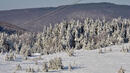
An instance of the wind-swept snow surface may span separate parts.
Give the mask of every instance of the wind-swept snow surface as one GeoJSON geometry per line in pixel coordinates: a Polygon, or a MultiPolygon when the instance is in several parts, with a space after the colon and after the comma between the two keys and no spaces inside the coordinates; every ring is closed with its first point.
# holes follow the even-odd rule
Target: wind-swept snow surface
{"type": "MultiPolygon", "coordinates": [[[[18,71],[15,72],[18,73],[26,73],[26,68],[30,67],[35,69],[34,70],[36,71],[35,73],[45,73],[43,72],[37,72],[37,67],[38,68],[41,69],[42,67],[42,63],[45,62],[49,61],[49,60],[54,58],[57,57],[61,57],[63,62],[64,68],[63,70],[49,70],[49,72],[47,73],[117,73],[121,66],[125,69],[125,73],[130,73],[130,53],[126,53],[120,52],[122,46],[129,47],[130,45],[130,44],[126,44],[122,45],[119,45],[107,47],[105,48],[106,50],[106,52],[102,54],[100,54],[99,55],[98,50],[89,50],[91,51],[85,50],[78,50],[74,51],[74,56],[70,57],[65,52],[53,54],[51,55],[44,55],[40,57],[43,59],[40,59],[36,62],[38,62],[37,66],[36,63],[35,65],[36,61],[35,59],[39,57],[39,54],[35,54],[33,57],[29,57],[29,60],[23,60],[21,56],[17,56],[15,61],[4,61],[4,56],[6,55],[0,55],[0,73],[13,73],[15,71],[17,63],[18,65],[19,63],[22,67],[22,70],[18,71]],[[68,65],[71,64],[73,68],[70,72],[68,69],[68,65]],[[111,47],[112,51],[110,52],[109,50],[111,47]]],[[[104,47],[103,50],[104,52],[104,47]]]]}

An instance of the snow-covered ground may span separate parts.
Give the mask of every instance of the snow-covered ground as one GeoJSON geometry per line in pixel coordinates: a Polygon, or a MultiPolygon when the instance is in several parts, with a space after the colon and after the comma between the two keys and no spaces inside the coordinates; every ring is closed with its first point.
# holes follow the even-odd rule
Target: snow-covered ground
{"type": "MultiPolygon", "coordinates": [[[[47,73],[118,73],[116,72],[120,69],[121,65],[126,71],[125,73],[130,73],[130,53],[126,53],[120,52],[121,49],[123,45],[115,45],[117,46],[112,46],[106,47],[107,52],[102,54],[100,54],[99,55],[98,50],[90,50],[92,51],[84,50],[77,50],[74,52],[74,56],[70,57],[65,52],[53,54],[51,55],[44,55],[43,54],[42,59],[38,60],[38,65],[34,64],[36,63],[35,59],[39,57],[38,54],[33,57],[29,57],[31,58],[28,60],[23,60],[21,56],[17,56],[16,60],[14,61],[4,61],[4,55],[0,55],[0,73],[13,73],[15,70],[17,64],[20,64],[22,67],[22,71],[16,71],[16,73],[26,73],[25,69],[29,67],[31,67],[35,69],[36,71],[38,67],[39,68],[43,67],[42,66],[42,63],[45,62],[49,61],[49,60],[54,58],[57,57],[61,57],[63,61],[64,69],[65,70],[49,70],[49,72],[47,73]],[[69,71],[68,69],[67,71],[67,68],[70,63],[73,67],[73,70],[69,71]],[[110,48],[112,48],[112,52],[109,51],[110,48]]],[[[129,48],[130,44],[124,44],[124,46],[128,46],[129,48]]],[[[38,73],[45,73],[43,72],[35,72],[38,73]]]]}

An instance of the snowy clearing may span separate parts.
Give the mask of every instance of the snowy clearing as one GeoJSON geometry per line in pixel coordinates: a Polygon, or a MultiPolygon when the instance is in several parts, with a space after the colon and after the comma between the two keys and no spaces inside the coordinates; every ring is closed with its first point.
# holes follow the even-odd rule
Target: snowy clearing
{"type": "MultiPolygon", "coordinates": [[[[63,62],[64,68],[64,70],[49,70],[49,72],[47,73],[118,73],[116,72],[120,69],[121,65],[126,71],[125,73],[130,73],[130,53],[126,53],[120,52],[120,51],[123,45],[124,46],[130,46],[130,44],[126,44],[122,45],[118,45],[114,46],[106,47],[107,52],[103,53],[104,54],[100,54],[99,55],[98,50],[78,50],[74,51],[74,56],[70,57],[65,52],[53,54],[51,55],[44,55],[43,54],[42,59],[41,59],[37,61],[38,63],[38,65],[34,64],[36,63],[36,61],[35,59],[39,57],[39,54],[35,54],[33,57],[29,57],[29,60],[23,60],[21,56],[17,56],[15,61],[4,61],[4,56],[6,55],[0,55],[0,73],[13,73],[15,70],[17,64],[20,64],[22,66],[22,70],[20,71],[16,71],[16,73],[26,73],[26,71],[25,69],[29,67],[34,68],[35,71],[36,71],[38,67],[39,68],[41,69],[42,63],[45,62],[49,61],[49,60],[54,58],[57,57],[61,57],[63,62]],[[70,63],[73,67],[74,68],[70,71],[68,71],[68,66],[70,63]],[[112,48],[112,52],[108,51],[111,47],[112,48]]],[[[44,72],[34,72],[37,73],[44,73],[44,72]]],[[[103,49],[104,51],[104,48],[103,49]]]]}

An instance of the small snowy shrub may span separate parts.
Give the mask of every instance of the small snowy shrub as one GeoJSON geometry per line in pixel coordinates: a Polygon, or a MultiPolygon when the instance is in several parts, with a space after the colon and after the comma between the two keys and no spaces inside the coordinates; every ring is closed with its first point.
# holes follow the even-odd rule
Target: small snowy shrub
{"type": "Polygon", "coordinates": [[[62,69],[63,69],[62,60],[61,58],[55,58],[49,61],[49,69],[55,70],[62,69]]]}
{"type": "Polygon", "coordinates": [[[34,73],[35,72],[33,68],[29,67],[26,69],[26,72],[29,72],[34,73]]]}
{"type": "Polygon", "coordinates": [[[48,72],[48,67],[46,63],[43,63],[42,68],[43,73],[44,72],[48,72]]]}
{"type": "Polygon", "coordinates": [[[118,71],[118,73],[125,73],[125,70],[121,67],[118,71]]]}
{"type": "Polygon", "coordinates": [[[74,50],[68,50],[70,49],[66,50],[67,54],[70,56],[74,56],[74,50]]]}
{"type": "Polygon", "coordinates": [[[5,61],[14,61],[16,57],[14,54],[15,53],[8,53],[10,54],[6,54],[5,57],[5,61]]]}
{"type": "Polygon", "coordinates": [[[16,65],[16,70],[22,70],[22,68],[20,64],[16,65]]]}
{"type": "Polygon", "coordinates": [[[23,60],[28,60],[28,58],[29,57],[25,56],[24,55],[23,60]]]}
{"type": "Polygon", "coordinates": [[[125,49],[124,47],[124,45],[120,51],[121,52],[128,53],[129,51],[130,50],[126,47],[125,49]]]}
{"type": "Polygon", "coordinates": [[[103,52],[101,48],[98,50],[99,55],[100,54],[104,53],[103,52]]]}

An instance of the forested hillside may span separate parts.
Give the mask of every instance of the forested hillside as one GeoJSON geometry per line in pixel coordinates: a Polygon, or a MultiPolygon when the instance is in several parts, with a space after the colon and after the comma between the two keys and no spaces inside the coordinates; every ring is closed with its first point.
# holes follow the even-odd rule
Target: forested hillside
{"type": "Polygon", "coordinates": [[[78,49],[76,50],[82,49],[91,50],[99,48],[117,44],[126,43],[130,42],[130,19],[122,19],[120,18],[116,19],[112,19],[111,21],[100,20],[98,19],[94,20],[90,18],[87,18],[83,21],[85,22],[82,22],[78,20],[72,20],[68,22],[66,21],[60,23],[55,25],[54,28],[50,25],[49,27],[45,27],[43,30],[43,32],[36,33],[26,32],[22,34],[14,34],[10,35],[5,33],[0,33],[0,51],[3,52],[15,51],[20,54],[25,54],[25,52],[27,53],[26,55],[27,57],[29,52],[30,53],[29,55],[30,57],[30,54],[35,53],[50,54],[63,51],[74,49],[78,49]]]}

